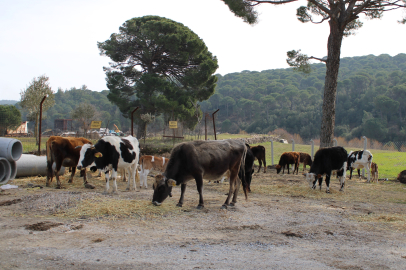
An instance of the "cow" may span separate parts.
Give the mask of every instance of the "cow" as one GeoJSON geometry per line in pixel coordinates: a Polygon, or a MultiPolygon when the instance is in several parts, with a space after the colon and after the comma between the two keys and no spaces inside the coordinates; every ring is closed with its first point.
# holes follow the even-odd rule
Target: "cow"
{"type": "Polygon", "coordinates": [[[374,162],[372,162],[371,165],[372,183],[375,179],[376,181],[377,182],[378,182],[379,176],[378,165],[374,162]]]}
{"type": "Polygon", "coordinates": [[[106,188],[104,194],[108,194],[109,188],[109,180],[110,178],[109,171],[112,171],[111,177],[113,180],[113,193],[117,193],[117,186],[116,182],[118,169],[127,168],[129,169],[129,180],[127,186],[127,190],[130,190],[130,183],[132,178],[134,191],[136,190],[135,177],[138,164],[140,150],[138,141],[135,137],[129,136],[123,138],[114,136],[107,136],[100,139],[95,145],[89,144],[84,144],[83,146],[79,146],[80,150],[80,156],[79,161],[77,164],[77,168],[79,169],[96,166],[97,169],[102,171],[105,173],[106,183],[106,188]]]}
{"type": "MultiPolygon", "coordinates": [[[[228,170],[230,170],[229,192],[225,202],[221,208],[226,209],[229,205],[232,206],[237,202],[237,197],[240,183],[238,178],[238,174],[240,167],[244,168],[245,164],[244,160],[247,152],[247,146],[242,142],[238,140],[229,139],[227,140],[205,141],[194,141],[181,143],[174,147],[171,153],[169,162],[165,171],[160,178],[156,178],[154,185],[154,190],[152,203],[158,207],[171,193],[173,186],[181,185],[181,195],[177,206],[182,207],[184,199],[184,195],[188,181],[195,179],[199,197],[198,209],[204,208],[204,204],[202,192],[203,184],[203,179],[213,180],[219,178],[228,170]],[[230,202],[231,196],[233,196],[231,204],[230,202]]],[[[245,196],[247,199],[247,189],[244,189],[245,196]]],[[[244,173],[241,181],[245,182],[244,173]]]]}
{"type": "MultiPolygon", "coordinates": [[[[240,169],[238,175],[239,178],[242,179],[242,174],[245,174],[245,182],[247,183],[246,187],[243,181],[242,183],[244,189],[247,188],[248,192],[251,192],[250,185],[252,180],[252,176],[254,172],[254,165],[255,157],[249,145],[247,144],[246,143],[247,149],[247,151],[245,159],[245,167],[244,169],[240,167],[240,169]]],[[[221,180],[220,181],[220,183],[223,183],[224,179],[230,179],[230,171],[228,170],[223,176],[221,180]]],[[[215,181],[213,182],[218,183],[219,181],[215,181]]],[[[210,180],[209,183],[210,185],[210,180]]]]}
{"type": "Polygon", "coordinates": [[[325,181],[327,186],[326,193],[330,193],[329,185],[330,183],[330,177],[333,170],[337,171],[337,174],[340,178],[340,191],[343,191],[345,182],[347,162],[347,151],[343,147],[337,146],[338,147],[325,148],[319,149],[316,153],[312,164],[308,173],[303,174],[308,182],[311,188],[315,190],[317,181],[318,179],[320,191],[321,190],[322,180],[324,173],[326,176],[325,181]]]}
{"type": "MultiPolygon", "coordinates": [[[[81,138],[69,137],[51,136],[46,143],[47,169],[46,185],[48,188],[53,179],[54,173],[57,181],[56,189],[60,189],[61,185],[59,177],[59,172],[62,166],[69,167],[71,172],[71,176],[68,183],[72,183],[74,175],[76,171],[76,165],[78,162],[80,155],[80,150],[75,148],[91,142],[85,138],[79,137],[81,138]],[[53,162],[56,165],[54,171],[52,170],[53,162]]],[[[83,176],[83,183],[86,188],[94,188],[94,186],[87,182],[86,173],[85,169],[82,170],[80,175],[83,176]]]]}
{"type": "Polygon", "coordinates": [[[145,188],[147,188],[147,176],[151,169],[153,169],[157,170],[161,172],[164,172],[166,168],[169,161],[170,160],[164,157],[159,157],[147,155],[143,155],[139,160],[139,164],[141,169],[140,176],[140,187],[141,189],[143,185],[143,183],[145,188]]]}
{"type": "Polygon", "coordinates": [[[252,147],[250,147],[253,154],[255,158],[256,159],[257,159],[259,163],[259,167],[257,173],[260,171],[262,164],[263,161],[264,165],[264,173],[266,173],[266,162],[265,147],[260,145],[252,147]]]}
{"type": "Polygon", "coordinates": [[[370,180],[370,173],[372,160],[373,156],[370,151],[366,150],[360,150],[358,151],[351,151],[349,155],[348,156],[347,166],[347,170],[350,170],[350,175],[349,179],[351,179],[353,170],[356,169],[358,170],[358,174],[361,180],[360,172],[360,169],[365,168],[366,168],[368,175],[367,181],[369,184],[370,180]]]}
{"type": "Polygon", "coordinates": [[[311,166],[312,164],[312,160],[310,155],[306,153],[300,152],[299,151],[300,157],[300,163],[303,163],[303,170],[304,172],[306,168],[306,164],[307,165],[311,166]]]}
{"type": "Polygon", "coordinates": [[[278,175],[283,168],[283,175],[284,173],[285,165],[287,165],[288,173],[289,175],[289,165],[291,164],[295,164],[295,167],[293,173],[296,171],[298,175],[298,172],[300,160],[300,156],[299,152],[285,152],[281,155],[278,166],[277,164],[276,167],[277,173],[278,175]]]}

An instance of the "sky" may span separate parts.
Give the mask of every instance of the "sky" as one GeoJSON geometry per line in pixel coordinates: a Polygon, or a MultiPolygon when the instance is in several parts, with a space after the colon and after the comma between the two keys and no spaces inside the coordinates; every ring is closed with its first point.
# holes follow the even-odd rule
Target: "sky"
{"type": "MultiPolygon", "coordinates": [[[[48,0],[2,0],[0,6],[0,100],[20,100],[20,92],[28,87],[34,78],[44,75],[49,77],[50,85],[55,92],[60,88],[64,90],[85,85],[91,90],[98,91],[107,90],[103,66],[108,66],[109,58],[101,55],[97,47],[97,42],[102,42],[108,39],[112,33],[118,33],[120,27],[126,20],[147,15],[155,15],[168,18],[181,23],[188,27],[204,41],[210,52],[218,58],[219,69],[215,72],[223,75],[244,70],[257,71],[284,68],[288,68],[286,61],[286,52],[294,49],[311,56],[322,58],[327,54],[328,23],[316,24],[298,22],[295,15],[298,7],[306,4],[305,0],[278,6],[264,4],[259,7],[259,23],[253,26],[249,25],[233,15],[222,1],[217,0],[48,0]]],[[[392,56],[406,52],[405,40],[406,26],[396,23],[403,16],[401,11],[386,12],[382,20],[363,20],[364,25],[355,36],[344,38],[340,57],[388,54],[392,56]]]]}

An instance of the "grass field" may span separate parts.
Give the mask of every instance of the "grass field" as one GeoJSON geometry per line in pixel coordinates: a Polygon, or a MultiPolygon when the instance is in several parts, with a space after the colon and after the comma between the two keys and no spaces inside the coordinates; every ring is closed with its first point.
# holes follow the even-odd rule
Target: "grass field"
{"type": "MultiPolygon", "coordinates": [[[[379,170],[379,178],[384,178],[395,179],[401,171],[406,170],[406,152],[398,152],[390,151],[369,149],[373,155],[373,161],[378,164],[379,170]]],[[[259,143],[266,148],[266,159],[267,165],[279,164],[279,158],[283,152],[292,151],[292,145],[275,142],[273,144],[273,164],[272,163],[271,146],[271,142],[264,143],[259,143]]],[[[38,148],[33,137],[20,137],[14,138],[20,140],[23,145],[23,153],[37,152],[38,148]]],[[[216,139],[224,139],[247,138],[252,136],[249,134],[219,134],[216,139]]],[[[160,138],[149,138],[146,140],[148,144],[154,143],[158,148],[159,145],[170,144],[172,146],[173,142],[170,138],[164,141],[160,138]]],[[[311,154],[311,145],[295,144],[295,151],[304,152],[311,154]]],[[[41,150],[45,150],[48,137],[42,137],[41,142],[41,150]]],[[[348,152],[362,149],[360,148],[355,148],[345,147],[348,152]]],[[[196,139],[195,136],[185,136],[185,140],[192,140],[196,139]]],[[[178,139],[174,141],[176,144],[182,141],[178,139]]],[[[319,147],[315,145],[314,152],[316,152],[319,147]]],[[[214,139],[214,136],[208,136],[208,139],[214,139]]],[[[141,147],[143,144],[143,140],[140,141],[141,147]]],[[[254,162],[258,165],[258,161],[254,162]]],[[[257,145],[256,143],[251,146],[257,145]]]]}

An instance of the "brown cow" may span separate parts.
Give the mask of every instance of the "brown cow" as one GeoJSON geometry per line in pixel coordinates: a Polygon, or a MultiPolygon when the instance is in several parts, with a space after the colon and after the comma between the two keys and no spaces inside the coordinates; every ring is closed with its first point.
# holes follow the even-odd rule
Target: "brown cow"
{"type": "MultiPolygon", "coordinates": [[[[76,171],[76,166],[79,160],[80,154],[80,149],[75,148],[78,146],[81,146],[87,143],[91,143],[90,141],[84,138],[65,137],[55,136],[51,136],[48,140],[46,144],[47,156],[47,173],[46,186],[49,187],[52,181],[53,177],[53,173],[55,173],[57,184],[56,188],[61,188],[61,185],[58,174],[62,166],[66,167],[70,167],[71,171],[71,177],[68,183],[72,183],[74,175],[76,171]],[[54,171],[52,171],[52,166],[54,162],[56,166],[54,171]]],[[[94,186],[88,183],[86,177],[86,173],[85,169],[81,171],[81,177],[83,174],[84,184],[86,188],[94,188],[94,186]]]]}
{"type": "Polygon", "coordinates": [[[300,163],[303,163],[303,170],[304,172],[306,168],[306,164],[307,165],[311,166],[312,164],[312,160],[310,155],[306,153],[300,152],[299,151],[300,155],[300,163]]]}
{"type": "Polygon", "coordinates": [[[378,182],[379,176],[378,165],[374,162],[372,162],[371,166],[372,182],[376,179],[376,182],[378,182]]]}
{"type": "Polygon", "coordinates": [[[276,165],[277,173],[278,175],[283,167],[283,172],[284,174],[285,165],[287,165],[288,171],[288,175],[289,173],[289,165],[291,164],[295,164],[295,167],[293,173],[296,171],[298,175],[298,172],[300,160],[300,153],[298,152],[285,152],[281,155],[280,160],[278,165],[276,165]]]}
{"type": "Polygon", "coordinates": [[[145,188],[147,188],[147,177],[149,172],[153,169],[162,172],[164,172],[166,168],[169,161],[169,158],[153,156],[145,155],[140,158],[139,162],[141,170],[140,175],[140,189],[144,183],[145,188]]]}
{"type": "Polygon", "coordinates": [[[262,164],[263,161],[264,165],[264,173],[266,173],[266,162],[265,147],[260,145],[252,147],[250,147],[250,148],[255,158],[256,159],[257,159],[259,163],[259,167],[257,173],[260,171],[262,164]]]}

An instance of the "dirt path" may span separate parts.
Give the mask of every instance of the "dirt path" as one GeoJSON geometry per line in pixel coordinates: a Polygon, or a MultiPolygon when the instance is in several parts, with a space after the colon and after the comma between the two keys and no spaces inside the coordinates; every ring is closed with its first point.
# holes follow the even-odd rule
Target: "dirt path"
{"type": "MultiPolygon", "coordinates": [[[[100,198],[150,200],[152,196],[152,189],[120,193],[114,196],[101,195],[103,188],[103,180],[97,180],[97,189],[88,191],[79,186],[60,190],[49,188],[31,190],[23,187],[16,190],[8,190],[0,194],[0,269],[406,269],[406,235],[401,223],[365,221],[361,223],[356,217],[381,216],[394,216],[406,213],[406,205],[398,203],[342,200],[341,193],[335,192],[329,197],[316,199],[294,193],[282,196],[264,194],[263,190],[267,184],[274,188],[280,185],[289,185],[307,190],[308,186],[303,181],[302,176],[277,176],[273,170],[265,174],[261,173],[254,175],[251,193],[247,202],[241,196],[237,205],[226,210],[221,210],[228,184],[204,185],[205,210],[197,210],[198,195],[193,182],[187,188],[184,207],[176,212],[168,212],[161,216],[152,218],[141,215],[124,218],[113,218],[109,216],[94,218],[85,216],[73,218],[58,217],[53,214],[61,210],[76,207],[78,202],[75,198],[100,198]]],[[[168,198],[163,204],[171,206],[176,204],[181,190],[175,187],[172,198],[168,198]]],[[[125,190],[125,184],[119,182],[119,190],[125,190]]],[[[36,179],[35,184],[41,184],[42,179],[36,179]]],[[[338,185],[333,185],[332,189],[338,190],[338,185]]],[[[349,188],[346,193],[356,192],[349,188]]],[[[317,191],[307,191],[317,195],[317,191]]]]}

